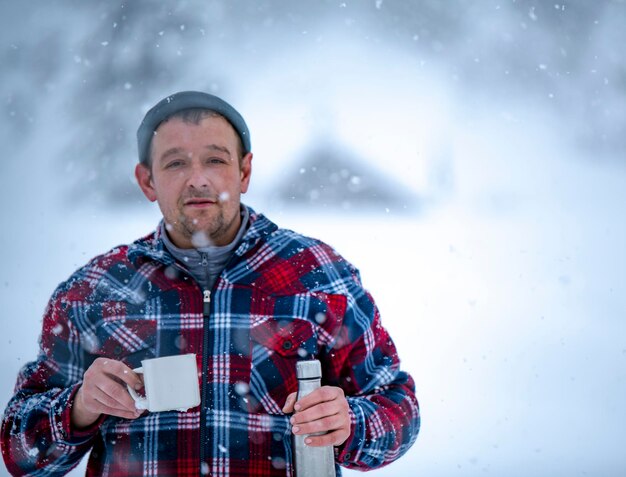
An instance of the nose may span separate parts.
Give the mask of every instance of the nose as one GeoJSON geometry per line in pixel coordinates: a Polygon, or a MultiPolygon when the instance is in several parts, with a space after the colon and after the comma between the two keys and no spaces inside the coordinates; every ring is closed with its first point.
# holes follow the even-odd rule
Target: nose
{"type": "Polygon", "coordinates": [[[207,171],[203,167],[195,161],[189,169],[187,180],[187,185],[192,188],[197,189],[209,188],[210,182],[207,171]]]}

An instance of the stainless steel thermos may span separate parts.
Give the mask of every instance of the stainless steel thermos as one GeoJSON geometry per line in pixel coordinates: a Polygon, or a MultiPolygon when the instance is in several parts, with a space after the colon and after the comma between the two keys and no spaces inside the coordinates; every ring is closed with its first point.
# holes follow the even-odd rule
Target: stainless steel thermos
{"type": "MultiPolygon", "coordinates": [[[[333,446],[319,447],[311,447],[306,445],[304,440],[308,435],[294,435],[294,465],[296,477],[335,477],[334,451],[333,446]]],[[[297,362],[298,394],[298,399],[302,398],[321,386],[321,365],[319,360],[307,360],[297,362]]]]}

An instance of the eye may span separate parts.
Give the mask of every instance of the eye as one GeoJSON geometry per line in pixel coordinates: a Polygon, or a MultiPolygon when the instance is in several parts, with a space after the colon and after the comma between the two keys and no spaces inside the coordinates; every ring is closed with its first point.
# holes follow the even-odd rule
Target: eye
{"type": "Polygon", "coordinates": [[[210,157],[208,160],[209,163],[214,164],[225,164],[227,161],[225,159],[218,157],[210,157]]]}
{"type": "Polygon", "coordinates": [[[179,167],[183,165],[185,163],[181,160],[173,160],[169,162],[165,165],[165,166],[166,169],[170,169],[179,167]]]}

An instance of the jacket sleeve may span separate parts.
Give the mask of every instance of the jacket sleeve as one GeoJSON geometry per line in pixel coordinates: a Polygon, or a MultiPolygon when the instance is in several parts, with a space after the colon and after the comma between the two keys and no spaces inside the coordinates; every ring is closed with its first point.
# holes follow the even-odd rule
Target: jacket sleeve
{"type": "Polygon", "coordinates": [[[400,370],[400,361],[393,341],[381,324],[379,312],[370,294],[361,287],[358,271],[353,269],[352,279],[346,296],[345,311],[335,334],[334,342],[329,351],[332,358],[331,373],[339,386],[343,388],[349,404],[351,417],[351,434],[347,441],[336,449],[336,462],[345,467],[360,470],[369,470],[387,465],[406,453],[416,440],[420,426],[420,413],[413,380],[409,374],[400,370]],[[336,363],[342,363],[340,368],[336,363]]]}
{"type": "Polygon", "coordinates": [[[38,356],[36,360],[24,366],[18,376],[14,394],[8,404],[2,419],[1,444],[2,453],[8,470],[13,476],[29,475],[50,476],[63,475],[73,468],[90,449],[100,421],[89,429],[77,431],[70,427],[71,404],[80,384],[84,370],[84,361],[81,344],[74,326],[68,318],[70,305],[59,288],[52,297],[45,312],[38,356]]]}

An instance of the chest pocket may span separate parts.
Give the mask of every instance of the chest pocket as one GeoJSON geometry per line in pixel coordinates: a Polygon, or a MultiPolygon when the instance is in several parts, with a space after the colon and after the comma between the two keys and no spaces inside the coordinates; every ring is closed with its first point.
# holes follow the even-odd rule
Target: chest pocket
{"type": "Polygon", "coordinates": [[[304,318],[279,319],[270,317],[256,321],[250,329],[252,345],[250,384],[250,394],[254,401],[250,405],[250,412],[265,412],[269,414],[283,414],[282,409],[288,395],[297,390],[296,364],[298,360],[312,359],[317,353],[317,339],[313,324],[304,318]]]}

